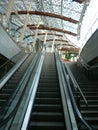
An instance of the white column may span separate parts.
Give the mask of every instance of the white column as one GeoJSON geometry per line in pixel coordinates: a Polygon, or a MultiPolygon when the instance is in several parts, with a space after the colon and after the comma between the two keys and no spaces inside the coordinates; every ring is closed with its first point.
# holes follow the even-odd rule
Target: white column
{"type": "MultiPolygon", "coordinates": [[[[27,25],[29,17],[29,13],[27,13],[25,21],[23,27],[23,29],[21,34],[19,46],[21,46],[22,45],[25,32],[27,25]]],[[[32,0],[31,1],[29,7],[27,11],[29,12],[31,10],[32,4],[32,0]]]]}
{"type": "Polygon", "coordinates": [[[46,31],[43,44],[43,51],[45,49],[44,46],[45,48],[47,37],[48,31],[46,29],[46,31]]]}
{"type": "Polygon", "coordinates": [[[54,50],[54,46],[55,40],[56,37],[54,36],[52,47],[51,52],[55,51],[54,50]]]}
{"type": "Polygon", "coordinates": [[[35,34],[33,42],[33,47],[35,47],[36,41],[38,34],[39,29],[38,31],[39,24],[39,22],[35,31],[35,34]]]}
{"type": "Polygon", "coordinates": [[[7,20],[7,24],[9,24],[9,20],[11,12],[12,9],[14,4],[14,0],[9,0],[9,2],[8,9],[6,14],[7,20]]]}

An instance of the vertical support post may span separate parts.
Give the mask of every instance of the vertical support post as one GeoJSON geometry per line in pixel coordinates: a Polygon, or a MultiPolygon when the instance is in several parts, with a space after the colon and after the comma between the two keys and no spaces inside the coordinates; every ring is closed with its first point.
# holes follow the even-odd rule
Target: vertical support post
{"type": "Polygon", "coordinates": [[[14,4],[14,0],[9,0],[8,10],[6,14],[7,19],[7,23],[9,26],[9,22],[11,11],[12,9],[14,4]]]}
{"type": "Polygon", "coordinates": [[[35,34],[33,42],[33,47],[35,48],[36,41],[38,34],[38,30],[39,32],[38,28],[39,26],[39,22],[38,24],[35,32],[35,34]]]}
{"type": "Polygon", "coordinates": [[[29,17],[29,13],[28,13],[31,9],[32,5],[32,0],[31,1],[29,7],[27,11],[28,11],[26,16],[25,22],[23,26],[23,29],[21,34],[19,46],[21,46],[21,45],[23,41],[24,36],[27,25],[29,17]]]}
{"type": "Polygon", "coordinates": [[[44,46],[43,49],[44,51],[45,48],[47,37],[48,32],[47,29],[45,35],[43,45],[44,46]]]}
{"type": "Polygon", "coordinates": [[[52,47],[51,52],[55,51],[54,50],[54,46],[55,40],[56,37],[54,36],[52,47]]]}

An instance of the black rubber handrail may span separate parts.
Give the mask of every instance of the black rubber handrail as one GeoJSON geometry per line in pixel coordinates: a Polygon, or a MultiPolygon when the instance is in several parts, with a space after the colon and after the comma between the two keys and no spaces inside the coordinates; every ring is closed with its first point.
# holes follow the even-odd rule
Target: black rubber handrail
{"type": "Polygon", "coordinates": [[[85,126],[90,130],[94,130],[86,121],[83,117],[79,110],[78,105],[77,107],[76,101],[73,94],[70,84],[70,78],[68,74],[66,72],[64,66],[65,65],[61,62],[62,67],[64,75],[67,85],[69,92],[72,103],[75,111],[78,117],[85,126]]]}

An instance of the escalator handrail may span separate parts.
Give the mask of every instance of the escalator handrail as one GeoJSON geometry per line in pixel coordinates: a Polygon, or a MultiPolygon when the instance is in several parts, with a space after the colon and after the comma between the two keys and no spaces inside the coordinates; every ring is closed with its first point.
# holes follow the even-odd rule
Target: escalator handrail
{"type": "Polygon", "coordinates": [[[70,77],[75,89],[78,89],[81,95],[81,96],[83,99],[86,105],[87,104],[88,104],[87,100],[82,91],[80,87],[76,81],[69,67],[65,64],[65,66],[67,70],[68,74],[70,77]]]}
{"type": "MultiPolygon", "coordinates": [[[[21,102],[22,98],[20,98],[19,99],[17,102],[17,104],[15,104],[15,106],[8,116],[0,122],[0,127],[1,127],[9,121],[15,114],[17,110],[19,105],[21,102]]],[[[21,83],[20,83],[18,88],[21,88],[22,83],[23,85],[24,80],[27,80],[25,79],[27,76],[28,74],[29,76],[28,71],[31,73],[30,67],[32,66],[33,60],[32,62],[26,71],[26,72],[23,77],[21,81],[21,83]]],[[[37,55],[36,57],[35,55],[35,61],[36,59],[37,55]]],[[[24,95],[22,94],[21,94],[21,97],[24,95]]],[[[33,68],[32,67],[32,69],[33,69],[33,68]]],[[[24,91],[24,90],[23,89],[23,91],[24,91]]],[[[16,91],[16,93],[17,93],[17,92],[16,91]]]]}
{"type": "Polygon", "coordinates": [[[74,109],[78,117],[82,122],[89,130],[93,130],[93,129],[85,120],[79,110],[77,106],[76,101],[73,94],[70,84],[70,77],[69,76],[66,72],[64,66],[66,64],[60,63],[62,64],[62,68],[64,73],[64,75],[67,85],[69,91],[70,97],[71,98],[74,109]]]}
{"type": "Polygon", "coordinates": [[[70,94],[69,96],[68,90],[66,86],[67,86],[66,81],[64,77],[62,66],[59,54],[57,49],[55,50],[56,62],[57,67],[59,80],[61,93],[63,107],[64,113],[64,115],[66,127],[67,130],[71,129],[69,130],[78,130],[77,123],[75,118],[73,109],[72,104],[70,98],[70,94]]]}
{"type": "Polygon", "coordinates": [[[39,65],[38,65],[33,81],[32,79],[31,87],[28,98],[27,106],[25,111],[24,114],[25,112],[24,119],[21,126],[21,130],[27,130],[28,125],[30,116],[32,110],[33,104],[34,106],[34,101],[37,89],[37,88],[39,81],[41,71],[44,59],[45,55],[45,50],[40,58],[39,63],[39,65]]]}
{"type": "Polygon", "coordinates": [[[0,80],[0,90],[4,85],[10,78],[19,67],[24,61],[28,56],[28,54],[27,54],[20,60],[19,61],[6,75],[0,80]]]}

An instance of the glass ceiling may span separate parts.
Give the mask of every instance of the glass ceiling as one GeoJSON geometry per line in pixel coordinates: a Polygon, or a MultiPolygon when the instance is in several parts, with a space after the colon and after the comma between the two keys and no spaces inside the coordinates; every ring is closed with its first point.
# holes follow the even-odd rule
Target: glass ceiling
{"type": "MultiPolygon", "coordinates": [[[[13,0],[0,0],[0,17],[2,18],[3,24],[5,27],[10,29],[10,34],[16,42],[19,42],[21,39],[24,44],[30,44],[34,41],[34,37],[36,33],[36,30],[39,35],[37,37],[42,41],[44,41],[45,35],[47,29],[47,34],[51,34],[47,36],[48,44],[51,44],[51,40],[50,42],[49,39],[54,39],[54,35],[56,40],[57,39],[66,40],[66,42],[61,42],[66,45],[67,42],[68,46],[70,44],[74,44],[66,37],[69,36],[74,37],[76,40],[80,35],[80,33],[82,21],[86,10],[89,3],[89,0],[82,0],[85,2],[81,3],[71,0],[13,0]],[[59,35],[61,36],[56,36],[59,35]],[[21,38],[22,36],[22,40],[21,38]]],[[[59,40],[55,42],[58,44],[60,42],[59,40]]]]}

